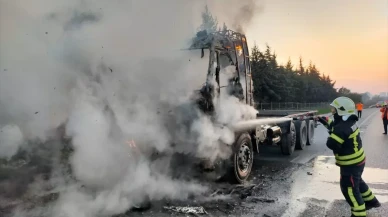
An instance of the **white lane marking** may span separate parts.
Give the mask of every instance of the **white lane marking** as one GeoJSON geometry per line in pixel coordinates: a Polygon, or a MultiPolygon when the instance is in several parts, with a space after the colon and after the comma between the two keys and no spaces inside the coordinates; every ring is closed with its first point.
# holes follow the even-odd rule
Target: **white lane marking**
{"type": "Polygon", "coordinates": [[[296,157],[292,160],[290,162],[294,163],[295,162],[300,158],[301,158],[301,155],[300,155],[296,157]]]}

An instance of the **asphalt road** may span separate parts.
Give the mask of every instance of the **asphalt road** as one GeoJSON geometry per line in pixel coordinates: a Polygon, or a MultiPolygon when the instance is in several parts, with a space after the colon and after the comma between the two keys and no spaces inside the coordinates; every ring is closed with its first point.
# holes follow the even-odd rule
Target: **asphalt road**
{"type": "MultiPolygon", "coordinates": [[[[206,216],[213,217],[217,216],[272,217],[335,217],[350,216],[350,208],[345,201],[339,187],[339,168],[335,166],[333,154],[325,145],[328,134],[327,130],[321,125],[316,128],[314,143],[302,151],[296,150],[292,156],[282,156],[279,147],[261,147],[260,154],[255,155],[254,165],[250,179],[245,185],[233,185],[226,182],[215,182],[210,173],[197,174],[197,180],[210,189],[205,195],[192,197],[188,200],[182,201],[163,200],[159,201],[152,201],[150,208],[139,210],[133,210],[114,216],[117,217],[132,217],[149,216],[154,217],[185,216],[193,216],[193,214],[181,213],[173,210],[167,210],[166,205],[171,208],[194,207],[202,207],[208,214],[194,214],[196,216],[206,216]]],[[[382,204],[382,207],[368,211],[368,217],[388,217],[388,136],[382,134],[383,128],[379,109],[366,109],[359,123],[364,147],[367,157],[367,162],[363,177],[382,204]]],[[[6,207],[2,208],[0,199],[0,216],[8,216],[3,214],[10,213],[6,207]]],[[[186,173],[191,174],[186,168],[186,173]]]]}

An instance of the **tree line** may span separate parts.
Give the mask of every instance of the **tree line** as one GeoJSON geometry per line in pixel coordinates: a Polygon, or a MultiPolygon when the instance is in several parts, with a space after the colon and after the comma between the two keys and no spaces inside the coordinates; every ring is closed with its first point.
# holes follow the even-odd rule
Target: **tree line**
{"type": "MultiPolygon", "coordinates": [[[[278,102],[298,102],[302,103],[329,102],[338,96],[347,96],[356,102],[362,101],[362,94],[355,93],[344,87],[338,89],[334,87],[336,82],[319,70],[316,65],[311,62],[307,65],[304,64],[302,56],[296,66],[290,60],[285,64],[281,64],[277,61],[277,57],[276,53],[272,51],[272,49],[268,44],[263,51],[255,44],[252,48],[250,53],[253,84],[254,88],[254,98],[257,103],[278,102]]],[[[211,32],[229,29],[224,22],[222,28],[218,26],[218,20],[210,12],[206,5],[205,10],[202,14],[202,23],[198,30],[204,30],[211,32]]]]}

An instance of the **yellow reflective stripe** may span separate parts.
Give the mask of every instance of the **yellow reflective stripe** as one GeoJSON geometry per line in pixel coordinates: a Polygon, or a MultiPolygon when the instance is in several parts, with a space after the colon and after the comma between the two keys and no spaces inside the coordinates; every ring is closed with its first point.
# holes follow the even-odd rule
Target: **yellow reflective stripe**
{"type": "Polygon", "coordinates": [[[353,210],[351,211],[364,211],[365,209],[365,207],[361,205],[362,206],[354,207],[350,208],[353,210]]]}
{"type": "Polygon", "coordinates": [[[352,208],[353,207],[355,209],[357,209],[359,206],[357,201],[355,197],[354,196],[352,187],[348,187],[348,195],[350,199],[353,204],[352,208]]]}
{"type": "Polygon", "coordinates": [[[375,197],[376,196],[372,193],[373,194],[368,197],[362,199],[365,201],[372,201],[375,197]]]}
{"type": "Polygon", "coordinates": [[[344,140],[338,136],[333,133],[332,134],[331,132],[330,137],[339,143],[342,144],[344,143],[344,140]]]}
{"type": "Polygon", "coordinates": [[[362,211],[364,212],[353,212],[351,213],[355,216],[363,217],[366,217],[367,215],[366,211],[362,211]]]}
{"type": "Polygon", "coordinates": [[[360,131],[358,127],[358,129],[352,133],[349,137],[350,139],[353,138],[354,150],[356,152],[358,152],[358,147],[357,136],[358,136],[360,131]]]}
{"type": "Polygon", "coordinates": [[[337,154],[335,155],[336,159],[345,161],[348,160],[359,157],[364,153],[364,151],[362,147],[359,151],[353,154],[348,155],[344,156],[340,156],[337,154]]]}
{"type": "Polygon", "coordinates": [[[353,139],[354,149],[355,153],[357,153],[359,151],[358,146],[357,138],[355,136],[353,139]]]}
{"type": "Polygon", "coordinates": [[[349,137],[349,139],[357,137],[358,133],[359,135],[360,129],[358,128],[357,130],[352,133],[349,137]]]}
{"type": "Polygon", "coordinates": [[[372,193],[370,189],[369,188],[366,192],[362,193],[361,192],[362,197],[365,197],[372,193]]]}
{"type": "Polygon", "coordinates": [[[340,106],[340,104],[336,101],[338,100],[334,100],[333,102],[336,106],[340,106]]]}
{"type": "Polygon", "coordinates": [[[362,193],[361,194],[363,198],[364,201],[372,201],[375,197],[375,196],[369,188],[366,192],[362,193]]]}
{"type": "Polygon", "coordinates": [[[361,156],[356,159],[347,161],[342,161],[338,159],[336,159],[336,163],[343,166],[353,165],[354,164],[361,163],[365,158],[365,154],[364,152],[361,156]]]}
{"type": "Polygon", "coordinates": [[[365,208],[366,210],[365,204],[359,205],[355,197],[354,196],[352,187],[348,187],[348,195],[353,205],[352,208],[352,214],[355,216],[366,216],[366,213],[365,208]]]}

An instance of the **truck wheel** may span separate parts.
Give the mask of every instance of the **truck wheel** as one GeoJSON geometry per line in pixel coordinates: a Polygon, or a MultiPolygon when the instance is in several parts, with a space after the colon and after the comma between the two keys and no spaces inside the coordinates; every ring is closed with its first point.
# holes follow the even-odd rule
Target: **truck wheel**
{"type": "Polygon", "coordinates": [[[296,147],[298,150],[302,150],[305,149],[307,142],[307,129],[306,122],[304,121],[296,121],[295,125],[296,129],[296,147]]]}
{"type": "Polygon", "coordinates": [[[307,127],[308,131],[307,138],[308,136],[307,140],[307,144],[308,146],[313,144],[314,138],[315,128],[315,124],[313,120],[309,120],[305,121],[307,122],[307,127]]]}
{"type": "Polygon", "coordinates": [[[295,150],[296,138],[295,126],[293,122],[291,122],[290,126],[290,130],[288,133],[282,134],[280,145],[282,154],[285,155],[291,155],[294,151],[295,150]]]}
{"type": "Polygon", "coordinates": [[[232,156],[231,162],[232,164],[230,170],[229,168],[228,177],[229,181],[233,183],[241,184],[245,182],[249,176],[250,175],[253,163],[253,155],[254,157],[252,143],[250,135],[247,133],[242,133],[238,138],[234,145],[234,153],[232,156]]]}

